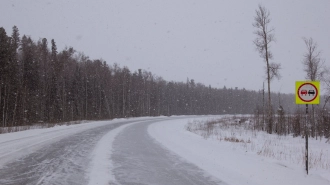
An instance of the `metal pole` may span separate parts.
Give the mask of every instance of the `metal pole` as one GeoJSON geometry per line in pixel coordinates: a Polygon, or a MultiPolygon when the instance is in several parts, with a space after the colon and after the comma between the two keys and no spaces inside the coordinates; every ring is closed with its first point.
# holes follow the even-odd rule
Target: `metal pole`
{"type": "Polygon", "coordinates": [[[306,119],[305,117],[306,121],[306,129],[305,133],[306,143],[306,149],[305,153],[306,163],[306,171],[308,176],[308,134],[309,126],[307,116],[308,118],[308,104],[306,104],[306,119]]]}

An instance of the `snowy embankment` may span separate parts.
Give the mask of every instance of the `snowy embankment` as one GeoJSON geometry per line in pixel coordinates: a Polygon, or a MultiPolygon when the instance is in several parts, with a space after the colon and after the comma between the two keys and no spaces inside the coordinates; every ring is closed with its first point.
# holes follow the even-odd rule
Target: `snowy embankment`
{"type": "Polygon", "coordinates": [[[195,133],[187,131],[187,124],[193,120],[184,119],[182,120],[164,121],[153,124],[149,126],[148,131],[153,138],[164,146],[189,162],[193,163],[210,174],[229,184],[235,184],[274,185],[283,184],[292,185],[296,184],[303,185],[321,185],[330,184],[330,170],[327,165],[329,164],[329,152],[330,145],[322,141],[311,140],[310,145],[311,151],[321,151],[318,153],[314,153],[314,165],[310,171],[309,175],[306,175],[301,154],[304,152],[303,138],[292,138],[292,136],[279,136],[262,133],[245,132],[241,130],[229,129],[223,132],[215,132],[212,136],[207,138],[195,133]],[[318,158],[325,161],[319,163],[318,158]]]}

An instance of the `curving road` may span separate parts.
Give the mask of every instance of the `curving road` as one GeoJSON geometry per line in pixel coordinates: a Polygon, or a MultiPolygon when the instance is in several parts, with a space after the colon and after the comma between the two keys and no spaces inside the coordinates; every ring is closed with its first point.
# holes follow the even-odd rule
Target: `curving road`
{"type": "Polygon", "coordinates": [[[114,164],[114,168],[113,172],[119,184],[126,185],[184,185],[211,185],[222,184],[220,181],[208,175],[196,166],[188,162],[164,148],[152,138],[148,134],[147,129],[149,125],[156,121],[146,121],[146,122],[133,125],[127,128],[119,134],[113,144],[114,150],[112,156],[112,160],[114,164]]]}
{"type": "MultiPolygon", "coordinates": [[[[0,141],[0,150],[15,145],[25,149],[10,150],[10,152],[0,154],[0,162],[2,161],[3,165],[0,164],[0,185],[34,185],[38,184],[57,185],[81,185],[88,184],[88,175],[91,163],[91,153],[100,139],[107,133],[118,127],[138,121],[132,121],[126,120],[121,122],[103,125],[87,129],[77,133],[61,131],[55,131],[41,137],[40,135],[3,142],[0,141]],[[33,148],[32,141],[39,140],[39,147],[33,148]],[[21,153],[25,151],[26,155],[15,155],[15,153],[21,153]],[[10,159],[10,162],[4,163],[5,159],[10,159]],[[10,156],[21,156],[16,158],[10,158],[10,156]]],[[[141,122],[129,126],[119,133],[112,144],[113,149],[111,158],[114,168],[112,171],[116,181],[109,184],[136,185],[158,184],[161,185],[173,185],[177,184],[184,185],[210,185],[221,184],[221,182],[211,177],[206,174],[196,166],[185,161],[161,146],[148,135],[147,130],[148,125],[160,120],[176,118],[161,118],[157,119],[147,119],[141,122]]]]}

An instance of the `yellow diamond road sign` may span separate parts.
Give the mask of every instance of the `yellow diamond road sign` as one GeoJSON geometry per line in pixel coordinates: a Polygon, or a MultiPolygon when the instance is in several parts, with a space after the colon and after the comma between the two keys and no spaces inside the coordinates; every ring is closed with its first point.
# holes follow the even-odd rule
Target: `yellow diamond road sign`
{"type": "Polygon", "coordinates": [[[318,81],[296,81],[295,91],[296,103],[297,104],[319,104],[320,100],[320,82],[318,81]]]}

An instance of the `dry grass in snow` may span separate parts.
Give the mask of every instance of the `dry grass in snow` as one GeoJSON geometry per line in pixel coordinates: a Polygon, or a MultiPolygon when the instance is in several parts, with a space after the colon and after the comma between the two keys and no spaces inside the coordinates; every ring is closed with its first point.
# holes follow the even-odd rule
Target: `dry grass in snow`
{"type": "MultiPolygon", "coordinates": [[[[231,142],[234,150],[243,150],[247,152],[255,153],[257,155],[278,160],[285,163],[290,163],[299,165],[303,167],[305,164],[305,139],[300,137],[295,138],[291,135],[281,136],[274,134],[267,134],[266,132],[262,131],[253,130],[253,123],[249,119],[251,118],[245,118],[225,117],[225,118],[206,120],[195,120],[189,123],[185,126],[186,130],[197,134],[207,139],[215,139],[224,142],[231,142]]],[[[330,170],[330,145],[326,143],[326,139],[316,140],[312,138],[309,141],[309,169],[316,169],[330,170]]]]}

